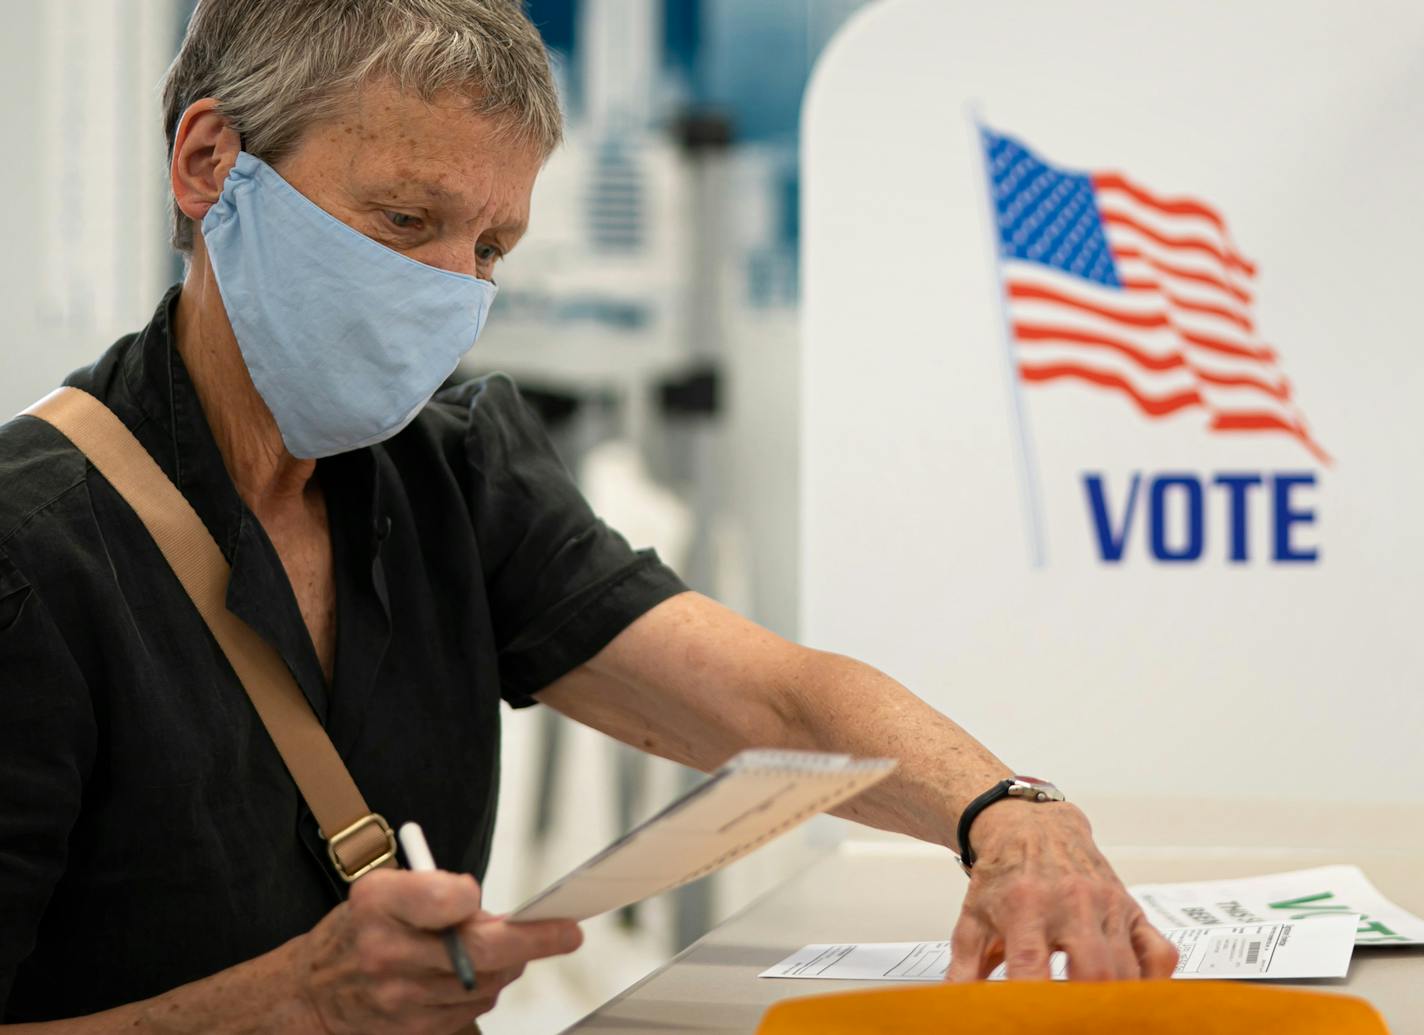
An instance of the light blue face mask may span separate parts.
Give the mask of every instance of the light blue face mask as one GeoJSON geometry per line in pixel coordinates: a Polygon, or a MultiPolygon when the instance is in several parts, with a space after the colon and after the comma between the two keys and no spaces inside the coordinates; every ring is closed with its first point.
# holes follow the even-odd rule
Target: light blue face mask
{"type": "Polygon", "coordinates": [[[497,289],[493,283],[419,263],[364,236],[311,202],[262,161],[242,151],[228,175],[219,198],[202,220],[202,233],[229,320],[253,382],[274,417],[288,451],[298,458],[319,458],[364,447],[394,435],[414,419],[480,334],[497,289]]]}

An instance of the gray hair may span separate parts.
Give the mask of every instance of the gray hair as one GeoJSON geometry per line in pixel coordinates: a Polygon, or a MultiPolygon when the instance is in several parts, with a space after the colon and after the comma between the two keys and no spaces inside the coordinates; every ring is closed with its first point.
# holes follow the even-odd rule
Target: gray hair
{"type": "MultiPolygon", "coordinates": [[[[361,84],[381,76],[428,101],[450,89],[468,96],[473,114],[494,118],[505,132],[550,154],[561,141],[562,121],[557,94],[543,42],[516,0],[200,0],[163,85],[163,116],[170,161],[180,115],[195,101],[210,96],[241,137],[244,150],[271,164],[288,154],[307,127],[339,114],[361,84]]],[[[171,242],[178,251],[191,254],[195,227],[174,201],[171,242]]]]}

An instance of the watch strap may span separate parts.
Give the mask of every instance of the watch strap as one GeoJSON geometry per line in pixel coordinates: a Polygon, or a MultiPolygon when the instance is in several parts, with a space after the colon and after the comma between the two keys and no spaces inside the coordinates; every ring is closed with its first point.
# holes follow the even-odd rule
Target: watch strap
{"type": "Polygon", "coordinates": [[[972,868],[976,859],[976,855],[970,843],[969,835],[970,829],[975,819],[984,809],[1009,795],[1009,790],[1017,783],[1012,777],[1000,781],[970,802],[962,811],[957,827],[956,838],[959,848],[959,858],[962,866],[967,872],[972,868]]]}

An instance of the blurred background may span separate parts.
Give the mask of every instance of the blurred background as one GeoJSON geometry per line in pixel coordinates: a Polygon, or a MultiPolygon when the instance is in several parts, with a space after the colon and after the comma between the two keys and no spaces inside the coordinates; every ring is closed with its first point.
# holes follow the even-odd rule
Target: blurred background
{"type": "MultiPolygon", "coordinates": [[[[864,0],[529,0],[525,6],[553,54],[567,116],[567,141],[538,180],[531,231],[500,271],[501,294],[489,326],[459,375],[508,371],[540,409],[566,461],[601,514],[639,546],[654,546],[690,583],[785,636],[797,633],[798,119],[809,71],[825,43],[864,0]]],[[[0,305],[8,316],[0,380],[0,412],[16,413],[147,319],[165,287],[182,276],[166,237],[166,173],[157,88],[193,8],[192,0],[18,0],[6,4],[0,43],[0,134],[7,143],[0,186],[11,212],[0,253],[0,305]]],[[[495,908],[510,908],[677,793],[696,777],[536,709],[507,715],[503,801],[486,898],[495,908]]],[[[570,959],[540,965],[505,995],[485,1032],[554,1031],[601,1003],[795,868],[816,851],[814,837],[778,848],[691,889],[587,926],[590,945],[570,959]]]]}

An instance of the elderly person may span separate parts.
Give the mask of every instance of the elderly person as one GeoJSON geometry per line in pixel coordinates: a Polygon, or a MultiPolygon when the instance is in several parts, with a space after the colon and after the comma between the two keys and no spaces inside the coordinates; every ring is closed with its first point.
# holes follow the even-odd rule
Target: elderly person
{"type": "Polygon", "coordinates": [[[690,591],[650,553],[638,553],[590,512],[511,382],[497,375],[435,393],[484,323],[497,264],[525,232],[534,178],[560,138],[560,112],[538,34],[507,0],[203,0],[164,87],[177,246],[190,261],[148,325],[69,378],[119,417],[195,510],[232,567],[225,606],[277,652],[374,811],[421,821],[447,874],[378,869],[348,887],[334,876],[315,822],[238,679],[136,514],[65,436],[27,415],[0,428],[0,1018],[36,1031],[451,1031],[467,1025],[530,960],[576,949],[581,935],[572,922],[510,923],[480,908],[499,773],[499,703],[545,705],[645,750],[707,770],[744,746],[802,747],[898,758],[898,773],[842,810],[847,817],[961,850],[955,828],[970,803],[976,864],[953,939],[953,978],[974,979],[1005,958],[1011,977],[1047,977],[1050,952],[1066,949],[1075,978],[1166,976],[1175,961],[1094,846],[1085,817],[1070,803],[980,799],[1010,774],[994,754],[888,677],[856,661],[792,645],[690,591]],[[479,972],[474,992],[457,982],[438,933],[455,926],[479,972]]]}

